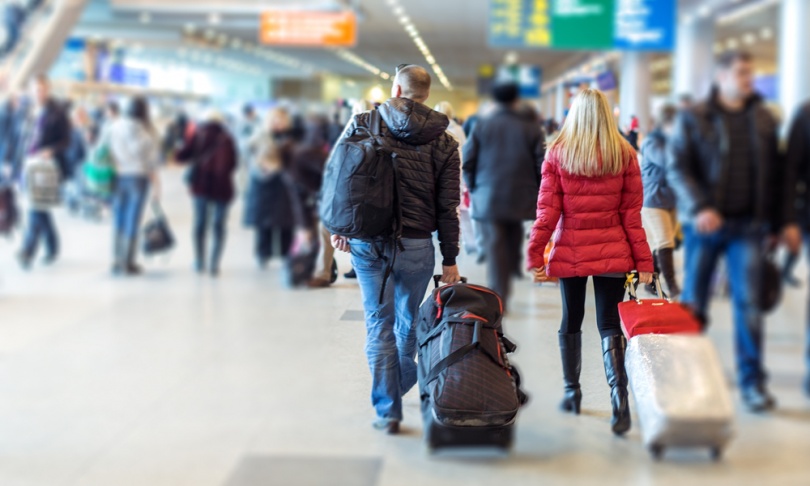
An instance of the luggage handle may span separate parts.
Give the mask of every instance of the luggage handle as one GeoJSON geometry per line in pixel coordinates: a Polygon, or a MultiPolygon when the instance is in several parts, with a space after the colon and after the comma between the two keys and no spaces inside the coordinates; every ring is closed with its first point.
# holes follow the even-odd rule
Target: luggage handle
{"type": "MultiPolygon", "coordinates": [[[[637,290],[639,283],[639,273],[635,271],[626,274],[627,280],[625,285],[632,300],[639,304],[643,303],[641,299],[637,296],[637,290]]],[[[653,281],[659,298],[671,302],[671,300],[662,287],[659,274],[656,271],[653,275],[653,281]]]]}
{"type": "MultiPolygon", "coordinates": [[[[433,279],[434,281],[435,289],[439,288],[441,284],[441,279],[444,275],[434,275],[433,279]]],[[[468,284],[468,280],[467,277],[460,277],[460,282],[464,284],[468,284]]]]}

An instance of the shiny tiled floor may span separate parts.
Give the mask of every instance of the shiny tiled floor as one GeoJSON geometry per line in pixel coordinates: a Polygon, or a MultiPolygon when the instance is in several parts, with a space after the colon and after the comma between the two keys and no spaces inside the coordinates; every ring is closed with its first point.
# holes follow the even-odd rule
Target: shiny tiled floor
{"type": "MultiPolygon", "coordinates": [[[[236,484],[418,485],[651,484],[810,484],[810,402],[798,391],[803,372],[805,291],[788,293],[786,305],[770,319],[768,351],[773,387],[781,402],[780,411],[766,418],[739,412],[738,436],[721,464],[710,463],[704,451],[678,451],[656,465],[642,449],[637,428],[625,439],[614,439],[608,431],[609,406],[595,325],[586,328],[584,369],[585,413],[578,418],[557,413],[561,381],[555,329],[560,316],[557,290],[521,282],[505,328],[522,347],[517,359],[533,399],[520,418],[516,449],[510,457],[428,457],[420,440],[417,396],[414,392],[405,399],[407,435],[389,438],[371,430],[372,411],[368,401],[369,377],[363,355],[364,326],[354,318],[361,303],[355,284],[343,281],[330,290],[289,292],[281,286],[278,262],[262,273],[253,264],[251,235],[239,225],[241,208],[234,208],[230,241],[222,277],[216,282],[190,272],[189,206],[177,171],[168,172],[166,206],[181,244],[169,259],[148,262],[144,278],[119,281],[108,275],[109,228],[58,214],[64,245],[63,260],[56,266],[22,273],[11,258],[16,244],[0,240],[0,485],[198,486],[236,484]]],[[[731,349],[727,302],[715,306],[716,325],[711,331],[731,376],[731,349]]],[[[480,282],[484,271],[464,260],[463,272],[480,282]]]]}

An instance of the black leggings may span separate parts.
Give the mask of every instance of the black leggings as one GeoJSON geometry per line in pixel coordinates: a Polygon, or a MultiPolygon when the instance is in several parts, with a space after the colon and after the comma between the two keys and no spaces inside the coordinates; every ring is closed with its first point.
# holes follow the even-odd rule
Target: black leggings
{"type": "MultiPolygon", "coordinates": [[[[597,324],[602,338],[609,337],[622,334],[618,308],[618,304],[624,300],[625,294],[625,278],[601,277],[593,277],[597,315],[597,324]]],[[[560,286],[562,295],[563,315],[560,333],[565,334],[575,334],[581,331],[585,313],[586,289],[588,277],[560,278],[560,286]]]]}

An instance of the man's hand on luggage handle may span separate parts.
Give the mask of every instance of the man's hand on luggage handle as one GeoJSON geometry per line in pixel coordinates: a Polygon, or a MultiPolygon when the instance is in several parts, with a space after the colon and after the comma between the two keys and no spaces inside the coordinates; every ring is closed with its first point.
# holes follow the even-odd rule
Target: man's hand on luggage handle
{"type": "Polygon", "coordinates": [[[801,251],[802,239],[802,233],[800,227],[794,224],[785,227],[782,233],[782,240],[790,253],[797,254],[801,251]]]}
{"type": "Polygon", "coordinates": [[[443,266],[443,274],[441,280],[442,283],[449,285],[455,284],[461,282],[461,277],[457,265],[452,266],[443,266]]]}
{"type": "Polygon", "coordinates": [[[351,252],[350,251],[350,245],[347,238],[342,236],[336,235],[332,235],[331,238],[332,246],[339,251],[347,253],[351,252]]]}

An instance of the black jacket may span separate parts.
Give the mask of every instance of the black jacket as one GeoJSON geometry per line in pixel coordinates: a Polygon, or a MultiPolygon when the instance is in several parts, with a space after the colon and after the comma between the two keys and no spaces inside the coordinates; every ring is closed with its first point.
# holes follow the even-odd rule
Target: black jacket
{"type": "Polygon", "coordinates": [[[537,202],[545,153],[545,140],[540,124],[514,110],[502,108],[491,115],[478,121],[464,147],[464,179],[471,193],[473,216],[476,220],[503,221],[535,220],[537,202]]]}
{"type": "Polygon", "coordinates": [[[72,133],[72,126],[64,107],[55,100],[51,99],[47,103],[40,115],[43,123],[38,131],[36,126],[40,121],[39,117],[35,115],[30,127],[32,136],[25,147],[26,152],[30,147],[37,152],[44,150],[50,150],[64,175],[70,175],[70,168],[67,160],[66,153],[71,141],[72,133]]]}
{"type": "Polygon", "coordinates": [[[644,207],[668,210],[676,209],[676,200],[674,190],[668,185],[666,167],[667,163],[666,136],[659,128],[649,133],[642,143],[640,153],[642,178],[644,189],[644,207]]]}
{"type": "MultiPolygon", "coordinates": [[[[460,203],[460,163],[457,142],[446,132],[449,122],[446,116],[431,109],[425,105],[405,98],[392,98],[378,107],[383,123],[381,128],[384,144],[398,155],[403,225],[403,236],[414,238],[428,238],[437,228],[444,265],[452,267],[459,252],[459,219],[457,209],[460,203]]],[[[355,116],[346,129],[343,136],[350,134],[361,127],[370,129],[370,111],[355,116]]]]}
{"type": "MultiPolygon", "coordinates": [[[[690,219],[703,209],[720,207],[727,196],[727,181],[732,162],[728,156],[730,143],[719,104],[717,92],[713,91],[709,100],[679,114],[675,130],[668,146],[668,181],[675,190],[681,217],[690,219]]],[[[754,222],[769,226],[773,230],[778,228],[782,223],[779,200],[782,189],[781,169],[782,163],[778,147],[778,124],[757,94],[747,101],[745,108],[750,128],[750,135],[756,154],[755,169],[754,222]]]]}
{"type": "Polygon", "coordinates": [[[790,129],[786,156],[785,177],[786,186],[782,202],[784,210],[784,223],[789,224],[801,224],[806,230],[810,230],[810,101],[799,109],[795,116],[790,129]]]}

